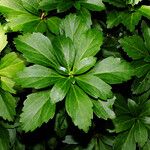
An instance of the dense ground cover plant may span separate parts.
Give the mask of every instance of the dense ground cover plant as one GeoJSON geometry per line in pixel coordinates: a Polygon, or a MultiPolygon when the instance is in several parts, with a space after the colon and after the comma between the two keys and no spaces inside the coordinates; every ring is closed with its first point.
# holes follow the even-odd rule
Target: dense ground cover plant
{"type": "Polygon", "coordinates": [[[150,146],[150,100],[150,20],[150,2],[142,0],[64,0],[0,0],[0,104],[0,149],[5,150],[13,149],[14,150],[43,150],[47,149],[78,150],[134,150],[136,149],[149,150],[150,146]]]}

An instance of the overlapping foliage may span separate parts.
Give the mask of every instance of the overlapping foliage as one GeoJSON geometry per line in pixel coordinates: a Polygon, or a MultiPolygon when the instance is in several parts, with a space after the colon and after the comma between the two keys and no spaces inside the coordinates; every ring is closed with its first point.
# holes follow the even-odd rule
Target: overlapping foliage
{"type": "Polygon", "coordinates": [[[4,0],[0,0],[0,65],[0,149],[4,150],[15,149],[13,150],[34,149],[48,149],[95,150],[135,150],[139,148],[143,150],[148,150],[150,146],[150,117],[150,45],[150,2],[142,0],[75,0],[4,0]],[[22,137],[26,136],[33,137],[33,144],[22,137]],[[34,141],[34,134],[39,134],[39,141],[34,141]],[[40,138],[41,131],[44,137],[40,138]]]}

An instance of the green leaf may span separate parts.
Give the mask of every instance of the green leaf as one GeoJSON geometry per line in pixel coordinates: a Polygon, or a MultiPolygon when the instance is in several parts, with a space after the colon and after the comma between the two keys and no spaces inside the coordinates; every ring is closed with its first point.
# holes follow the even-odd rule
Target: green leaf
{"type": "Polygon", "coordinates": [[[147,74],[145,77],[138,79],[133,82],[132,88],[133,94],[141,94],[149,90],[150,88],[150,72],[148,73],[147,74]]]}
{"type": "Polygon", "coordinates": [[[22,13],[26,13],[26,12],[22,5],[22,1],[20,0],[12,0],[14,1],[10,0],[1,0],[0,3],[0,8],[1,12],[6,14],[6,16],[9,15],[13,15],[22,13]],[[16,14],[13,14],[14,13],[16,14]]]}
{"type": "Polygon", "coordinates": [[[114,148],[112,149],[123,150],[136,150],[136,143],[134,137],[134,133],[133,128],[128,132],[127,132],[119,134],[115,140],[114,144],[114,148]]]}
{"type": "Polygon", "coordinates": [[[82,18],[80,19],[84,20],[82,21],[85,22],[88,27],[89,27],[89,29],[92,24],[91,16],[90,12],[86,9],[85,8],[81,8],[79,12],[78,11],[78,16],[82,18]]]}
{"type": "Polygon", "coordinates": [[[66,38],[65,36],[60,36],[56,38],[55,39],[53,42],[54,47],[55,51],[55,56],[60,65],[61,66],[65,67],[68,71],[69,72],[70,72],[73,66],[75,54],[75,51],[73,43],[70,38],[66,38]]]}
{"type": "Polygon", "coordinates": [[[149,63],[150,61],[150,55],[148,56],[144,59],[144,61],[149,63]]]}
{"type": "Polygon", "coordinates": [[[126,114],[130,113],[129,112],[129,111],[128,107],[126,103],[126,99],[120,94],[116,94],[115,96],[116,96],[115,104],[114,105],[116,109],[115,110],[116,115],[118,116],[126,114]]]}
{"type": "MultiPolygon", "coordinates": [[[[105,143],[104,139],[102,135],[98,136],[100,137],[96,137],[96,136],[93,138],[92,139],[89,143],[87,147],[86,146],[86,150],[101,150],[99,149],[106,150],[112,150],[112,147],[106,143],[105,143]]],[[[106,138],[105,139],[106,141],[106,138]]]]}
{"type": "Polygon", "coordinates": [[[4,28],[0,23],[0,52],[4,49],[8,42],[7,41],[7,35],[4,34],[6,33],[4,29],[2,28],[4,28]]]}
{"type": "Polygon", "coordinates": [[[131,64],[134,69],[134,72],[137,77],[141,77],[147,74],[150,69],[149,70],[150,66],[150,63],[145,62],[142,60],[135,60],[137,61],[133,61],[131,64]]]}
{"type": "Polygon", "coordinates": [[[0,8],[1,12],[5,15],[8,23],[8,26],[12,29],[10,30],[16,31],[20,30],[18,31],[34,32],[32,31],[44,32],[46,31],[46,27],[45,20],[42,18],[41,18],[37,8],[34,8],[38,6],[38,2],[34,0],[35,1],[23,0],[24,1],[18,0],[19,1],[15,0],[13,2],[10,0],[4,1],[6,0],[1,0],[0,3],[0,8]],[[32,29],[31,27],[32,25],[32,29]]]}
{"type": "Polygon", "coordinates": [[[34,65],[29,67],[28,67],[23,70],[22,72],[18,73],[16,80],[16,82],[22,86],[22,87],[27,88],[32,88],[39,89],[47,87],[54,84],[55,82],[61,78],[62,78],[58,73],[53,70],[49,68],[47,68],[43,66],[38,65],[34,65]]]}
{"type": "Polygon", "coordinates": [[[33,131],[34,130],[38,127],[42,125],[43,123],[47,123],[50,119],[52,119],[55,113],[55,105],[51,103],[50,97],[49,96],[49,92],[51,91],[44,91],[42,92],[34,93],[27,96],[27,98],[24,103],[23,112],[21,115],[20,121],[22,124],[22,129],[27,132],[29,131],[33,131]]]}
{"type": "Polygon", "coordinates": [[[57,35],[59,34],[59,28],[61,21],[61,19],[57,17],[50,17],[52,18],[48,18],[46,22],[49,30],[53,33],[57,35]]]}
{"type": "Polygon", "coordinates": [[[57,12],[60,13],[66,11],[72,7],[74,3],[74,1],[70,0],[63,0],[62,2],[58,4],[57,8],[57,12]]]}
{"type": "Polygon", "coordinates": [[[38,12],[39,0],[31,0],[33,1],[29,0],[21,0],[22,2],[23,7],[31,13],[36,15],[37,13],[38,15],[38,12]]]}
{"type": "Polygon", "coordinates": [[[150,6],[144,5],[142,5],[141,8],[138,9],[141,14],[149,19],[150,19],[150,6]]]}
{"type": "Polygon", "coordinates": [[[4,119],[9,121],[13,121],[14,117],[15,113],[16,114],[15,110],[16,104],[16,102],[12,95],[7,92],[4,91],[0,89],[0,116],[4,119]]]}
{"type": "Polygon", "coordinates": [[[0,79],[0,83],[1,85],[0,86],[3,90],[11,93],[15,93],[15,90],[13,88],[15,84],[16,83],[9,78],[5,77],[1,77],[0,79]]]}
{"type": "Polygon", "coordinates": [[[122,21],[122,17],[123,17],[125,13],[123,12],[111,11],[113,12],[108,13],[107,18],[107,23],[106,21],[107,25],[107,28],[112,28],[118,26],[122,21]]]}
{"type": "Polygon", "coordinates": [[[123,8],[121,7],[126,7],[126,0],[112,0],[114,1],[108,0],[103,0],[103,2],[108,2],[110,4],[114,5],[116,7],[123,8]]]}
{"type": "Polygon", "coordinates": [[[135,123],[134,131],[135,129],[134,134],[135,140],[142,148],[147,141],[148,139],[148,132],[144,124],[139,121],[137,121],[136,125],[135,123]]]}
{"type": "Polygon", "coordinates": [[[96,115],[100,118],[102,118],[106,120],[109,119],[114,119],[115,118],[115,114],[113,110],[110,108],[110,106],[109,102],[110,104],[109,100],[106,102],[99,100],[98,101],[94,100],[93,101],[93,110],[96,115]]]}
{"type": "Polygon", "coordinates": [[[128,0],[128,4],[135,5],[142,1],[143,0],[128,0]]]}
{"type": "Polygon", "coordinates": [[[103,60],[98,63],[97,64],[93,70],[92,69],[93,74],[99,77],[103,80],[107,82],[108,83],[112,84],[121,83],[124,81],[126,81],[130,79],[133,74],[133,70],[129,63],[122,60],[119,58],[109,57],[103,60]]]}
{"type": "Polygon", "coordinates": [[[138,12],[132,12],[132,13],[124,11],[125,12],[120,11],[116,12],[118,11],[113,11],[109,13],[107,17],[107,28],[111,28],[117,26],[121,23],[129,30],[132,32],[135,30],[135,27],[139,22],[141,18],[141,14],[138,12]]]}
{"type": "Polygon", "coordinates": [[[135,114],[136,114],[136,111],[138,107],[137,103],[133,100],[132,99],[128,99],[128,106],[130,113],[135,114]]]}
{"type": "Polygon", "coordinates": [[[142,29],[145,43],[147,49],[150,51],[150,40],[149,42],[150,36],[150,27],[144,22],[142,22],[142,29]]]}
{"type": "Polygon", "coordinates": [[[130,58],[131,56],[131,58],[136,60],[137,59],[141,59],[147,56],[148,54],[148,52],[143,41],[141,37],[137,35],[133,35],[135,36],[125,37],[124,38],[119,40],[120,43],[124,50],[128,55],[130,58]]]}
{"type": "Polygon", "coordinates": [[[67,36],[65,37],[69,37],[73,42],[75,38],[76,40],[77,38],[80,39],[81,34],[88,30],[89,29],[89,25],[88,25],[84,22],[83,21],[81,17],[74,14],[71,14],[69,15],[61,22],[60,29],[61,34],[67,36]]]}
{"type": "Polygon", "coordinates": [[[47,37],[40,33],[34,33],[32,34],[26,34],[15,39],[15,43],[18,50],[24,54],[24,56],[29,62],[34,63],[48,67],[53,66],[53,67],[56,66],[55,60],[53,52],[53,48],[51,42],[47,37]]]}
{"type": "Polygon", "coordinates": [[[23,61],[19,58],[18,57],[16,53],[12,52],[10,53],[5,55],[0,61],[0,76],[4,76],[10,78],[14,77],[16,74],[17,73],[22,70],[23,70],[24,66],[24,65],[23,61]]]}
{"type": "Polygon", "coordinates": [[[61,111],[57,113],[56,117],[54,131],[55,129],[56,134],[60,137],[64,137],[68,128],[67,116],[64,110],[61,110],[61,111]]]}
{"type": "Polygon", "coordinates": [[[58,80],[51,90],[50,93],[51,102],[54,103],[56,103],[63,100],[68,92],[70,87],[70,85],[71,83],[69,78],[63,78],[59,80],[58,80]]]}
{"type": "Polygon", "coordinates": [[[40,3],[40,7],[38,8],[43,9],[45,9],[43,10],[49,11],[57,9],[57,12],[61,12],[65,11],[70,8],[73,4],[74,3],[70,0],[42,0],[40,3]]]}
{"type": "Polygon", "coordinates": [[[98,31],[100,30],[95,29],[91,29],[85,32],[86,33],[81,34],[80,38],[76,38],[75,41],[75,47],[77,51],[76,61],[78,62],[78,60],[88,57],[96,55],[100,50],[100,46],[102,45],[103,41],[103,37],[102,32],[98,31]]]}
{"type": "Polygon", "coordinates": [[[103,4],[102,0],[87,0],[84,2],[85,1],[82,2],[81,0],[81,5],[83,5],[83,7],[90,9],[88,10],[97,11],[101,11],[105,9],[105,5],[103,4]]]}
{"type": "Polygon", "coordinates": [[[83,75],[75,78],[78,80],[76,80],[78,85],[87,93],[91,96],[95,98],[100,98],[106,100],[107,98],[111,98],[112,97],[111,86],[110,86],[102,80],[99,78],[95,76],[91,75],[83,75]]]}
{"type": "Polygon", "coordinates": [[[39,8],[43,9],[47,11],[50,11],[56,9],[58,4],[60,1],[61,0],[42,0],[40,3],[40,4],[39,8]]]}
{"type": "Polygon", "coordinates": [[[143,150],[150,150],[150,141],[149,139],[143,147],[143,150]]]}
{"type": "Polygon", "coordinates": [[[74,85],[72,85],[72,87],[70,89],[69,93],[67,94],[66,101],[66,109],[68,114],[72,119],[75,125],[79,127],[80,130],[81,128],[84,132],[88,132],[89,128],[91,125],[91,120],[93,117],[92,103],[90,99],[78,86],[74,85]]]}
{"type": "Polygon", "coordinates": [[[130,30],[132,33],[135,29],[135,27],[139,22],[141,18],[141,14],[138,12],[134,12],[132,13],[128,13],[124,14],[123,19],[122,17],[122,22],[125,27],[126,25],[126,28],[130,30]]]}
{"type": "Polygon", "coordinates": [[[76,63],[76,66],[75,64],[73,70],[74,74],[80,74],[84,73],[90,69],[94,66],[96,62],[96,58],[91,56],[92,57],[88,57],[84,58],[76,63]]]}
{"type": "Polygon", "coordinates": [[[9,150],[10,149],[9,142],[9,134],[8,130],[0,126],[0,146],[1,150],[9,150]]]}
{"type": "Polygon", "coordinates": [[[133,126],[135,122],[135,118],[131,117],[133,116],[125,115],[120,115],[122,116],[117,116],[113,121],[115,126],[115,130],[117,133],[128,130],[129,129],[133,126]]]}
{"type": "Polygon", "coordinates": [[[27,13],[23,14],[17,15],[11,18],[8,17],[8,25],[11,29],[12,30],[16,32],[17,31],[33,32],[35,31],[36,32],[45,32],[47,27],[46,28],[46,24],[45,21],[40,18],[40,16],[36,16],[29,13],[27,13]],[[32,29],[31,27],[32,25],[32,29]]]}

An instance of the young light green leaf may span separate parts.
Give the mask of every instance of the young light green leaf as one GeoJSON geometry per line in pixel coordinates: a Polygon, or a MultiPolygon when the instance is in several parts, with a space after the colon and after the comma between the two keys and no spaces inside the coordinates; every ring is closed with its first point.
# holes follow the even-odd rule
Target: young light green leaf
{"type": "Polygon", "coordinates": [[[4,119],[9,121],[13,121],[14,117],[15,113],[16,114],[15,110],[16,104],[16,102],[12,95],[7,92],[4,91],[0,89],[0,116],[4,119]]]}
{"type": "Polygon", "coordinates": [[[12,14],[12,12],[16,14],[25,13],[26,12],[22,5],[22,4],[21,0],[12,0],[14,1],[10,0],[0,0],[0,8],[1,12],[6,14],[7,15],[11,15],[9,14],[13,15],[15,14],[12,14]]]}
{"type": "Polygon", "coordinates": [[[17,73],[22,70],[23,70],[24,66],[24,64],[22,60],[18,58],[17,54],[13,52],[10,53],[5,55],[0,61],[0,76],[3,76],[11,78],[15,76],[16,74],[17,73]]]}
{"type": "Polygon", "coordinates": [[[32,88],[39,89],[47,87],[54,84],[55,82],[61,78],[61,77],[58,73],[53,70],[49,68],[47,68],[43,66],[38,65],[34,65],[29,67],[28,67],[23,70],[22,72],[18,73],[16,80],[16,83],[20,84],[22,87],[27,88],[32,88]]]}
{"type": "Polygon", "coordinates": [[[148,139],[148,132],[144,124],[139,121],[137,121],[137,123],[135,125],[134,130],[134,134],[135,140],[142,148],[147,141],[148,139]]]}
{"type": "Polygon", "coordinates": [[[74,14],[72,14],[68,15],[61,23],[60,28],[60,32],[63,36],[65,33],[65,36],[70,38],[73,42],[76,38],[80,39],[81,34],[88,30],[89,28],[89,26],[84,22],[83,21],[81,17],[74,14]]]}
{"type": "Polygon", "coordinates": [[[141,14],[149,19],[150,19],[150,6],[146,5],[142,5],[141,8],[138,9],[141,14]]]}
{"type": "Polygon", "coordinates": [[[76,38],[74,44],[75,42],[75,47],[77,51],[76,60],[78,63],[78,60],[88,57],[96,55],[100,50],[100,46],[102,45],[103,41],[103,37],[102,32],[98,31],[100,30],[95,29],[91,29],[85,32],[86,33],[81,34],[80,38],[76,38]]]}
{"type": "Polygon", "coordinates": [[[93,74],[99,77],[103,80],[107,82],[108,83],[112,84],[121,83],[124,81],[126,81],[130,79],[133,74],[133,70],[129,63],[122,60],[119,58],[109,57],[103,60],[98,63],[97,64],[93,70],[92,69],[93,74]]]}
{"type": "Polygon", "coordinates": [[[46,22],[49,30],[53,33],[57,35],[59,34],[59,28],[61,21],[61,19],[57,17],[50,17],[52,18],[48,18],[46,22]]]}
{"type": "Polygon", "coordinates": [[[81,5],[85,6],[84,7],[89,9],[90,10],[97,11],[101,11],[105,9],[105,5],[103,4],[102,0],[87,0],[84,2],[85,1],[82,2],[81,0],[81,5]]]}
{"type": "Polygon", "coordinates": [[[63,100],[64,99],[66,95],[69,90],[70,86],[71,83],[69,78],[63,78],[59,80],[58,80],[51,90],[50,93],[51,102],[54,103],[56,103],[63,100]]]}
{"type": "Polygon", "coordinates": [[[73,70],[74,74],[80,74],[84,73],[90,69],[94,66],[96,62],[96,58],[91,56],[92,57],[88,57],[84,58],[76,63],[76,66],[75,64],[73,70]]]}
{"type": "Polygon", "coordinates": [[[47,37],[40,33],[35,33],[31,34],[26,34],[15,39],[15,43],[18,50],[23,53],[25,58],[30,62],[34,63],[48,67],[52,66],[56,66],[56,64],[53,52],[53,48],[51,42],[47,37]]]}
{"type": "Polygon", "coordinates": [[[99,78],[95,76],[91,75],[83,75],[75,78],[77,79],[76,81],[79,86],[87,93],[91,96],[95,98],[100,98],[106,100],[107,98],[111,98],[112,96],[111,87],[109,85],[99,78]]]}
{"type": "Polygon", "coordinates": [[[128,55],[130,58],[131,56],[131,58],[136,60],[137,59],[141,59],[147,56],[148,54],[148,52],[145,46],[144,42],[140,36],[134,35],[135,36],[125,37],[124,38],[119,40],[120,43],[124,50],[128,55]]]}
{"type": "Polygon", "coordinates": [[[15,93],[15,90],[13,88],[15,84],[16,83],[9,78],[5,77],[1,77],[0,80],[1,85],[0,86],[3,90],[11,93],[15,93]]]}
{"type": "Polygon", "coordinates": [[[54,54],[55,52],[55,58],[56,56],[58,63],[59,61],[60,66],[61,66],[65,67],[68,71],[69,72],[70,72],[73,66],[75,55],[75,49],[73,43],[70,38],[66,38],[65,36],[60,36],[54,39],[56,40],[53,41],[53,45],[55,50],[54,54]]]}
{"type": "Polygon", "coordinates": [[[94,100],[92,101],[93,103],[93,110],[96,115],[100,118],[102,118],[106,120],[109,119],[114,119],[115,118],[115,114],[113,110],[110,108],[109,103],[109,99],[107,102],[99,100],[98,101],[94,100]]]}
{"type": "Polygon", "coordinates": [[[70,89],[69,93],[67,94],[66,101],[65,106],[66,104],[66,109],[68,114],[72,119],[75,125],[79,127],[80,130],[81,128],[84,132],[88,132],[89,128],[91,125],[91,120],[93,117],[92,103],[90,99],[78,86],[74,85],[72,85],[72,87],[70,89]]]}
{"type": "Polygon", "coordinates": [[[150,37],[150,27],[144,22],[142,22],[142,27],[143,35],[146,47],[150,52],[150,39],[149,41],[150,37]]]}
{"type": "Polygon", "coordinates": [[[9,142],[9,134],[8,130],[0,126],[0,146],[1,150],[9,150],[10,149],[9,142]]]}
{"type": "Polygon", "coordinates": [[[7,35],[4,34],[7,32],[5,32],[3,28],[4,28],[0,23],[0,52],[4,49],[8,42],[7,39],[7,35]]]}
{"type": "Polygon", "coordinates": [[[50,97],[49,96],[49,92],[51,91],[41,91],[43,92],[34,93],[27,96],[27,98],[24,103],[23,111],[21,115],[20,121],[22,124],[22,129],[27,132],[29,131],[33,131],[34,130],[38,127],[42,125],[43,123],[47,123],[50,119],[52,119],[55,113],[55,105],[51,103],[50,97]]]}

